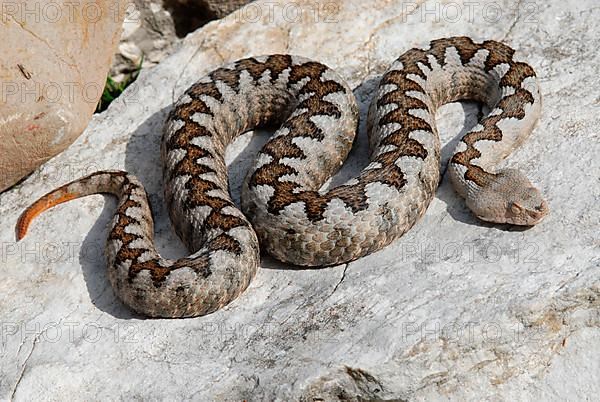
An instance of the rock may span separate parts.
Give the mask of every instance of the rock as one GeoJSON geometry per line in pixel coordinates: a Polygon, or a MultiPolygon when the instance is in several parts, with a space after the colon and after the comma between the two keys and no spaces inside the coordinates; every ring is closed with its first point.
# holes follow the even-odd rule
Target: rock
{"type": "Polygon", "coordinates": [[[176,4],[187,7],[194,8],[204,13],[209,17],[218,19],[224,17],[247,4],[252,2],[254,0],[179,0],[166,0],[166,3],[172,7],[176,4]]]}
{"type": "Polygon", "coordinates": [[[212,20],[222,18],[246,4],[253,2],[250,0],[164,0],[164,6],[173,16],[177,33],[179,37],[184,37],[185,35],[212,20]]]}
{"type": "MultiPolygon", "coordinates": [[[[429,2],[414,4],[401,1],[298,1],[270,6],[267,0],[251,5],[188,36],[175,53],[140,77],[105,113],[95,116],[83,135],[74,144],[17,187],[0,195],[1,336],[0,398],[57,399],[66,394],[75,399],[115,399],[115,379],[124,384],[117,395],[125,399],[286,400],[593,400],[600,392],[597,374],[600,369],[600,288],[598,244],[600,151],[597,138],[598,93],[589,89],[600,87],[598,40],[593,28],[600,16],[594,0],[533,3],[506,1],[471,4],[429,2]],[[506,163],[530,172],[550,203],[551,213],[543,223],[525,231],[477,222],[445,179],[424,218],[408,234],[381,251],[346,265],[317,270],[294,270],[265,256],[255,280],[236,302],[209,316],[183,320],[145,320],[118,303],[108,283],[102,250],[116,204],[111,198],[91,197],[54,208],[36,220],[24,241],[15,244],[13,228],[21,211],[34,199],[54,187],[97,169],[124,168],[137,174],[147,186],[155,212],[158,249],[168,258],[186,253],[170,226],[162,200],[159,142],[163,122],[174,99],[203,74],[228,61],[245,56],[285,51],[318,59],[339,70],[355,90],[364,117],[379,76],[400,53],[435,38],[459,34],[502,40],[516,48],[519,57],[533,65],[540,77],[544,100],[543,118],[531,137],[506,163]],[[257,4],[262,10],[258,20],[249,13],[257,4]],[[292,18],[298,6],[304,17],[292,18]]],[[[444,106],[438,118],[443,144],[475,123],[480,109],[473,103],[444,106]]],[[[265,139],[264,132],[254,139],[244,136],[229,149],[232,192],[237,198],[243,177],[256,149],[265,139]]],[[[339,178],[351,175],[365,165],[366,139],[363,123],[356,148],[339,178]]],[[[453,146],[444,146],[442,154],[446,161],[453,146]]]]}
{"type": "Polygon", "coordinates": [[[0,72],[1,92],[0,107],[0,191],[5,190],[71,144],[86,127],[104,88],[106,76],[121,29],[124,1],[86,1],[81,2],[63,1],[46,2],[36,1],[3,2],[2,7],[3,41],[4,47],[0,72]]]}
{"type": "Polygon", "coordinates": [[[252,2],[254,0],[228,0],[224,1],[220,0],[201,0],[196,2],[204,5],[210,12],[213,15],[217,18],[222,18],[240,8],[247,4],[252,2]]]}
{"type": "Polygon", "coordinates": [[[123,31],[116,55],[109,74],[115,81],[120,82],[139,67],[148,68],[152,67],[169,55],[179,42],[178,36],[182,37],[213,19],[222,18],[251,1],[252,0],[210,1],[163,0],[136,0],[132,3],[128,3],[125,9],[125,19],[123,25],[123,31]]]}
{"type": "Polygon", "coordinates": [[[110,71],[110,76],[116,81],[120,82],[129,74],[138,69],[141,64],[143,68],[148,68],[157,64],[170,54],[178,41],[172,16],[168,11],[164,9],[163,2],[159,0],[137,0],[127,5],[125,19],[123,25],[123,31],[114,61],[110,71]]]}

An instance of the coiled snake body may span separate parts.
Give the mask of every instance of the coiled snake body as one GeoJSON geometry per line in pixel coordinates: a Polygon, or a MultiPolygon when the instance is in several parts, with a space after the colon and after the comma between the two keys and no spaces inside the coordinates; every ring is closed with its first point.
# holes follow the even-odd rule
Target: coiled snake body
{"type": "Polygon", "coordinates": [[[174,227],[192,254],[177,260],[162,259],[153,245],[153,222],[145,189],[135,177],[123,171],[99,171],[46,194],[23,213],[17,225],[17,238],[23,238],[32,219],[44,210],[64,201],[95,193],[112,193],[120,199],[107,242],[108,276],[116,294],[131,308],[148,316],[179,317],[203,315],[215,311],[237,297],[248,286],[259,265],[259,240],[264,249],[279,260],[306,266],[323,266],[347,262],[380,249],[410,229],[428,207],[439,181],[440,147],[434,116],[439,105],[459,100],[475,100],[487,104],[491,110],[460,142],[450,162],[449,172],[453,185],[477,217],[488,221],[526,225],[538,223],[548,210],[546,202],[523,174],[508,169],[495,172],[491,169],[527,137],[539,116],[541,101],[536,76],[530,65],[513,60],[513,49],[494,40],[477,43],[463,36],[432,41],[428,49],[411,49],[396,60],[382,78],[369,112],[370,163],[356,178],[328,191],[318,190],[340,166],[350,151],[357,127],[357,105],[351,90],[340,76],[323,64],[293,55],[274,55],[244,59],[213,71],[189,88],[177,101],[167,119],[161,150],[164,167],[165,197],[174,227]],[[281,126],[260,152],[242,187],[242,213],[230,199],[224,154],[226,146],[239,134],[267,124],[281,126]]]}

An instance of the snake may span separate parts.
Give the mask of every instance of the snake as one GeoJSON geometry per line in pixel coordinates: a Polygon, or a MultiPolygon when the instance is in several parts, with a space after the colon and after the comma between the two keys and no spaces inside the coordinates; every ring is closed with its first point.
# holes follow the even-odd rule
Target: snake
{"type": "Polygon", "coordinates": [[[357,176],[336,187],[327,189],[327,181],[338,171],[351,150],[358,127],[358,105],[352,90],[340,75],[322,63],[296,55],[276,54],[242,59],[214,70],[190,86],[172,106],[164,126],[160,150],[163,167],[164,197],[174,229],[191,254],[175,260],[161,257],[154,245],[153,219],[147,194],[139,179],[126,171],[98,171],[51,191],[22,212],[15,229],[18,241],[24,237],[32,220],[45,210],[63,202],[92,194],[105,193],[118,197],[118,207],[110,226],[106,248],[108,277],[116,295],[135,312],[151,317],[192,317],[210,314],[236,299],[248,286],[259,268],[261,250],[286,263],[308,267],[323,267],[346,263],[379,250],[404,234],[425,214],[440,181],[440,141],[435,120],[436,111],[446,103],[468,100],[486,104],[489,110],[459,141],[446,169],[453,186],[477,219],[494,223],[531,226],[540,222],[549,210],[548,203],[523,172],[515,169],[497,169],[497,165],[524,141],[536,126],[541,112],[541,93],[534,69],[529,64],[514,60],[515,49],[495,40],[477,42],[468,37],[452,37],[433,40],[427,47],[405,51],[382,76],[367,114],[370,160],[357,176]],[[261,127],[271,127],[275,130],[256,157],[242,184],[241,211],[229,194],[228,172],[224,157],[226,148],[240,134],[261,127]]]}

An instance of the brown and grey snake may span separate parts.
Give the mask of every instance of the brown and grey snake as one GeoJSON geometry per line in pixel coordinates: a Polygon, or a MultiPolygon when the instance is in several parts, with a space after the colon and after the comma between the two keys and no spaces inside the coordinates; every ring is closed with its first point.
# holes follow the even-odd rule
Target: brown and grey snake
{"type": "Polygon", "coordinates": [[[292,55],[271,55],[240,60],[211,72],[188,89],[175,104],[167,119],[161,146],[166,203],[175,229],[192,254],[176,260],[163,259],[155,249],[153,238],[153,221],[145,189],[133,175],[120,171],[100,171],[56,189],[32,204],[21,216],[17,225],[17,239],[23,238],[33,217],[56,204],[91,194],[112,193],[120,199],[107,242],[108,277],[119,299],[135,310],[151,317],[184,317],[208,314],[229,303],[248,287],[259,266],[259,245],[278,260],[304,266],[325,266],[347,262],[383,248],[411,228],[424,213],[434,195],[440,178],[440,143],[435,123],[436,110],[443,104],[460,100],[476,100],[489,106],[490,110],[460,141],[447,169],[454,187],[475,215],[484,221],[522,225],[536,225],[549,210],[539,191],[516,169],[492,169],[528,136],[540,115],[541,97],[533,67],[513,59],[514,49],[493,40],[476,43],[466,36],[433,40],[428,49],[412,49],[400,56],[383,76],[371,106],[368,119],[370,162],[356,178],[326,192],[319,188],[338,170],[351,148],[357,128],[357,103],[350,88],[337,73],[320,63],[292,55]],[[242,189],[242,213],[230,198],[224,154],[227,146],[239,134],[268,124],[280,127],[262,149],[247,176],[242,189]]]}

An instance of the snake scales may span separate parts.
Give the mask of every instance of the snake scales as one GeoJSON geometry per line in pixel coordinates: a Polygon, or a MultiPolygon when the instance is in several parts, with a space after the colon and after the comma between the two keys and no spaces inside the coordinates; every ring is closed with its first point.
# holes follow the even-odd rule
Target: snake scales
{"type": "Polygon", "coordinates": [[[459,100],[475,100],[488,105],[491,111],[460,141],[447,169],[454,187],[477,217],[483,220],[529,226],[541,221],[548,208],[539,191],[517,169],[492,170],[495,165],[522,143],[532,130],[540,114],[541,100],[535,73],[530,65],[513,60],[514,49],[493,40],[476,43],[466,36],[433,40],[427,49],[410,49],[396,60],[382,78],[369,111],[368,126],[371,151],[370,162],[357,177],[329,191],[318,191],[324,183],[340,167],[350,150],[357,128],[357,103],[349,87],[337,73],[320,63],[292,55],[271,55],[240,60],[212,72],[190,87],[177,101],[167,119],[161,147],[166,201],[173,225],[192,254],[174,261],[160,257],[153,244],[153,222],[146,192],[137,178],[123,171],[100,171],[63,186],[40,198],[23,213],[17,225],[17,239],[23,238],[32,219],[44,210],[68,200],[96,193],[113,193],[120,200],[107,241],[108,277],[117,295],[134,310],[153,317],[186,317],[211,313],[233,300],[248,286],[259,266],[259,240],[264,249],[279,260],[305,266],[321,266],[344,263],[380,249],[409,230],[427,209],[440,179],[440,146],[434,116],[440,105],[459,100]],[[247,176],[242,191],[242,213],[230,199],[224,154],[226,146],[239,134],[267,124],[280,127],[262,149],[247,176]]]}

